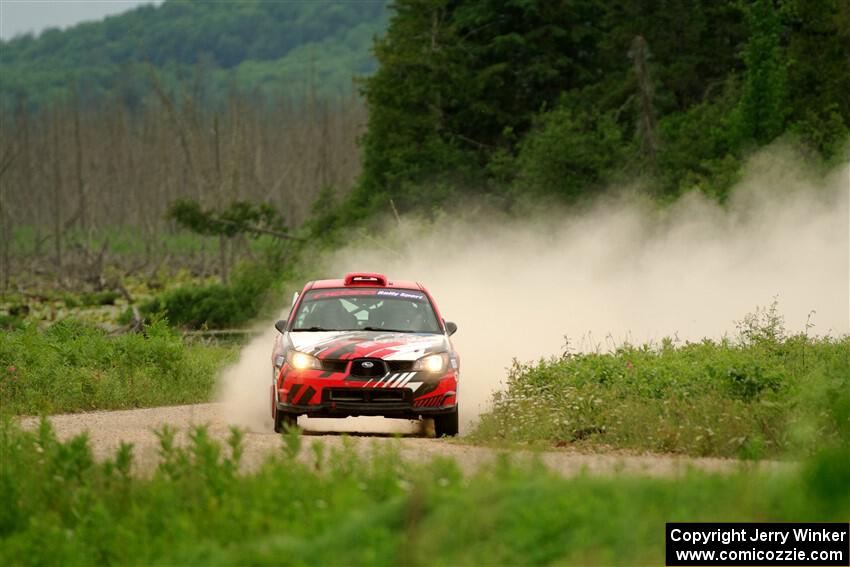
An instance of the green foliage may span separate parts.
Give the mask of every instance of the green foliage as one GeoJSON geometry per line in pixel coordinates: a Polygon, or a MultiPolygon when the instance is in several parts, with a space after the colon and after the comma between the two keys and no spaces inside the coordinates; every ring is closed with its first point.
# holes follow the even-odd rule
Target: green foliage
{"type": "MultiPolygon", "coordinates": [[[[113,290],[105,290],[101,291],[82,293],[78,301],[84,306],[93,306],[114,305],[116,301],[122,295],[118,292],[113,290]]],[[[76,300],[66,295],[65,300],[67,306],[70,307],[69,301],[72,303],[76,300]]]]}
{"type": "MultiPolygon", "coordinates": [[[[351,200],[360,203],[394,199],[404,208],[422,208],[411,197],[412,191],[430,206],[469,190],[499,191],[516,179],[513,194],[518,197],[526,191],[545,192],[571,199],[598,190],[613,174],[634,162],[632,138],[637,118],[632,101],[636,94],[635,79],[626,56],[636,35],[644,36],[651,52],[650,68],[662,117],[699,103],[710,85],[721,84],[735,66],[738,48],[744,37],[739,8],[710,2],[672,6],[634,0],[563,2],[493,0],[456,4],[435,0],[426,2],[398,1],[386,37],[376,43],[379,72],[366,80],[364,90],[370,110],[369,128],[364,140],[364,175],[351,200]],[[434,193],[429,189],[440,184],[454,186],[454,190],[434,193]]],[[[712,152],[705,160],[724,157],[712,152]]]]}
{"type": "Polygon", "coordinates": [[[265,231],[274,231],[282,234],[286,232],[282,219],[274,207],[266,203],[257,204],[245,201],[233,201],[224,209],[203,209],[198,202],[187,199],[180,199],[171,203],[167,212],[167,218],[175,221],[182,227],[201,235],[211,235],[232,237],[242,234],[258,236],[265,231]]]}
{"type": "Polygon", "coordinates": [[[746,6],[744,10],[750,33],[743,51],[743,59],[746,67],[741,98],[733,118],[733,128],[741,143],[753,141],[759,144],[768,143],[784,132],[790,109],[788,103],[788,67],[787,58],[781,45],[782,28],[779,9],[772,0],[756,0],[746,6]]]}
{"type": "Polygon", "coordinates": [[[567,2],[496,0],[456,4],[440,0],[398,0],[387,36],[376,41],[375,52],[381,68],[363,84],[369,108],[369,127],[364,139],[364,176],[355,198],[363,200],[377,192],[389,192],[404,210],[409,207],[410,185],[433,180],[452,180],[461,187],[471,187],[481,180],[479,169],[495,151],[513,150],[516,139],[531,128],[534,113],[543,106],[555,104],[562,92],[587,83],[594,75],[597,34],[593,34],[592,25],[598,18],[599,4],[593,1],[567,2]],[[440,174],[452,172],[458,179],[440,174]]]}
{"type": "Polygon", "coordinates": [[[5,330],[10,330],[22,328],[24,326],[24,322],[21,317],[12,315],[0,314],[0,329],[5,330]]]}
{"type": "Polygon", "coordinates": [[[794,123],[792,130],[809,147],[818,152],[830,161],[836,161],[844,159],[850,146],[850,127],[840,113],[838,105],[833,103],[823,107],[815,107],[806,109],[800,120],[794,123]]]}
{"type": "Polygon", "coordinates": [[[655,107],[661,116],[683,111],[705,100],[709,92],[723,83],[728,76],[741,70],[739,50],[747,35],[740,4],[736,2],[718,2],[711,0],[660,3],[652,0],[606,0],[603,20],[599,27],[602,32],[601,48],[604,64],[598,82],[605,84],[605,89],[595,92],[598,102],[607,107],[624,104],[634,91],[634,79],[627,56],[636,36],[644,37],[649,49],[649,68],[655,93],[655,107]]]}
{"type": "Polygon", "coordinates": [[[249,263],[238,267],[228,285],[217,283],[203,285],[193,284],[182,286],[158,296],[141,306],[140,311],[147,316],[163,314],[171,324],[182,327],[220,329],[237,327],[254,319],[265,305],[270,293],[281,279],[279,273],[262,263],[249,263]]]}
{"type": "Polygon", "coordinates": [[[43,330],[32,324],[16,330],[0,332],[0,397],[3,413],[22,414],[51,413],[141,407],[196,402],[208,399],[215,383],[217,368],[229,357],[229,351],[218,347],[184,347],[181,338],[173,333],[163,321],[154,321],[143,334],[130,334],[111,338],[102,330],[67,319],[43,330]]]}
{"type": "Polygon", "coordinates": [[[297,564],[331,565],[343,559],[351,565],[430,564],[446,565],[655,564],[663,562],[663,528],[670,521],[844,521],[850,510],[845,488],[850,482],[850,452],[845,448],[828,450],[807,462],[803,469],[771,474],[743,470],[722,476],[693,472],[675,480],[632,476],[557,476],[539,464],[518,464],[502,459],[466,477],[449,458],[414,464],[403,461],[393,449],[358,450],[349,443],[327,451],[317,442],[308,456],[297,449],[281,451],[252,472],[239,475],[242,433],[232,430],[225,447],[212,439],[204,427],[192,430],[188,445],[176,443],[173,429],[160,429],[160,463],[151,476],[136,476],[132,447],[124,443],[107,462],[96,462],[84,434],[61,443],[45,420],[37,431],[24,431],[9,422],[0,423],[0,501],[0,561],[5,565],[126,564],[211,564],[222,565],[297,564]],[[470,510],[476,510],[475,521],[469,521],[470,510]]]}
{"type": "Polygon", "coordinates": [[[569,200],[596,193],[608,183],[638,174],[654,194],[670,199],[694,188],[723,200],[738,179],[741,165],[748,153],[788,132],[827,159],[842,159],[850,137],[850,14],[835,0],[820,3],[809,0],[663,3],[641,0],[558,2],[499,0],[453,3],[442,0],[398,0],[386,36],[378,40],[374,51],[381,67],[363,83],[370,114],[368,130],[364,138],[364,172],[350,199],[337,206],[346,213],[330,219],[332,224],[351,224],[386,208],[391,198],[401,210],[428,210],[469,194],[509,195],[513,199],[549,194],[569,200]],[[635,141],[648,114],[656,116],[657,131],[643,136],[658,141],[650,156],[642,155],[635,141]],[[639,74],[627,56],[638,37],[647,45],[648,57],[639,74]]]}
{"type": "Polygon", "coordinates": [[[834,442],[850,443],[850,339],[811,338],[804,335],[786,337],[775,307],[750,315],[740,323],[738,342],[706,340],[675,347],[669,340],[658,347],[625,345],[610,353],[575,354],[533,365],[515,363],[509,374],[506,391],[494,394],[492,410],[483,416],[473,436],[478,439],[528,442],[601,444],[645,450],[716,456],[772,457],[810,450],[834,442]]]}
{"type": "Polygon", "coordinates": [[[794,123],[794,129],[801,134],[804,140],[827,157],[839,155],[845,150],[850,126],[850,99],[847,95],[850,90],[850,11],[843,0],[786,0],[783,4],[787,28],[792,31],[788,35],[786,51],[788,60],[788,86],[790,98],[792,102],[791,119],[794,123]]]}
{"type": "Polygon", "coordinates": [[[351,91],[351,76],[355,73],[370,73],[374,68],[374,60],[369,52],[372,37],[385,28],[387,16],[385,3],[381,1],[352,3],[316,2],[193,2],[182,0],[168,0],[160,6],[143,6],[98,22],[84,23],[65,30],[49,29],[36,38],[27,35],[0,43],[0,102],[12,104],[18,96],[35,103],[47,103],[68,94],[68,88],[78,88],[86,100],[94,101],[107,95],[117,94],[133,102],[140,102],[151,89],[140,66],[149,62],[171,83],[176,83],[198,64],[210,80],[208,97],[224,99],[233,80],[247,90],[276,93],[300,84],[300,94],[306,95],[311,84],[320,88],[323,95],[332,96],[351,91]]]}
{"type": "Polygon", "coordinates": [[[738,179],[741,161],[737,156],[737,145],[730,134],[732,114],[739,98],[736,85],[730,84],[716,100],[708,100],[693,106],[684,112],[669,114],[660,121],[661,143],[658,160],[664,195],[676,197],[694,188],[721,199],[738,179]]]}
{"type": "Polygon", "coordinates": [[[517,192],[554,193],[559,196],[570,199],[591,194],[594,189],[599,187],[613,174],[616,167],[621,164],[625,148],[620,127],[610,114],[601,115],[576,109],[568,102],[553,110],[539,116],[535,129],[522,140],[517,161],[518,175],[515,185],[517,192]]]}
{"type": "MultiPolygon", "coordinates": [[[[142,305],[141,312],[147,315],[161,313],[175,325],[193,328],[230,328],[239,326],[253,319],[266,304],[270,291],[283,279],[283,273],[292,259],[284,260],[284,246],[279,240],[275,246],[266,248],[263,260],[246,263],[238,268],[232,279],[219,284],[199,285],[195,284],[183,286],[165,293],[142,305]]],[[[203,209],[198,202],[191,200],[177,200],[170,205],[167,216],[184,228],[201,235],[217,235],[223,239],[244,235],[259,237],[265,234],[271,234],[278,238],[288,238],[287,231],[278,212],[269,204],[255,204],[243,201],[234,201],[225,209],[203,209]]],[[[288,250],[293,254],[298,251],[294,246],[288,250]]]]}

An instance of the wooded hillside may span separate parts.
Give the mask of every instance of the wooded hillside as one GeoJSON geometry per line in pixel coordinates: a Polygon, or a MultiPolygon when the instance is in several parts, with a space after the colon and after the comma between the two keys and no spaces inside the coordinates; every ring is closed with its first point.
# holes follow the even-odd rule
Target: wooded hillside
{"type": "Polygon", "coordinates": [[[66,30],[49,29],[36,37],[24,36],[0,43],[0,103],[9,105],[24,97],[30,105],[49,103],[76,88],[85,99],[102,100],[104,96],[120,94],[129,104],[136,105],[151,89],[140,66],[149,63],[159,71],[168,85],[177,85],[180,79],[191,76],[196,65],[202,67],[209,80],[204,96],[209,99],[224,99],[233,83],[245,91],[257,90],[268,95],[305,96],[311,88],[326,96],[345,96],[353,92],[352,76],[373,72],[376,65],[371,53],[372,38],[385,30],[387,15],[385,0],[285,2],[244,1],[236,2],[197,2],[185,0],[168,0],[159,6],[147,5],[98,22],[83,23],[66,30]]]}

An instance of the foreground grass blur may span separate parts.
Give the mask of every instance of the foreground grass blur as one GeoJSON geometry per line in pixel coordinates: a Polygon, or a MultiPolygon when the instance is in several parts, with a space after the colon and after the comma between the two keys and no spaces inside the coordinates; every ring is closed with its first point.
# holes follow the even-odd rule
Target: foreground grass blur
{"type": "Polygon", "coordinates": [[[72,320],[65,320],[43,330],[33,323],[14,330],[0,332],[0,399],[3,413],[26,414],[71,412],[98,409],[116,409],[200,402],[208,400],[212,394],[219,369],[233,354],[233,349],[217,346],[185,345],[180,337],[161,320],[147,326],[144,334],[127,334],[111,338],[103,330],[72,320]]]}
{"type": "Polygon", "coordinates": [[[565,445],[574,443],[601,444],[643,450],[702,455],[760,458],[812,452],[830,442],[850,440],[850,338],[814,338],[801,334],[787,337],[775,305],[750,315],[740,323],[737,340],[705,341],[677,346],[668,340],[658,347],[625,345],[609,353],[572,354],[535,364],[513,364],[505,390],[494,395],[492,409],[483,415],[472,437],[479,440],[565,445]]]}
{"type": "Polygon", "coordinates": [[[405,462],[390,447],[356,450],[351,446],[329,451],[316,442],[309,451],[300,450],[301,438],[288,434],[280,452],[269,458],[257,472],[240,475],[241,433],[236,429],[225,448],[210,439],[203,428],[192,431],[189,445],[176,444],[173,431],[159,431],[162,462],[150,478],[132,475],[132,447],[124,445],[108,462],[95,463],[85,436],[59,443],[46,420],[38,431],[27,432],[8,422],[0,424],[0,502],[0,565],[95,564],[378,564],[382,565],[549,564],[659,564],[663,561],[664,521],[845,521],[850,514],[850,449],[826,449],[801,467],[773,474],[740,471],[727,476],[693,472],[678,480],[627,476],[562,478],[535,463],[517,464],[503,459],[471,476],[463,476],[454,460],[438,459],[426,464],[405,462]]]}

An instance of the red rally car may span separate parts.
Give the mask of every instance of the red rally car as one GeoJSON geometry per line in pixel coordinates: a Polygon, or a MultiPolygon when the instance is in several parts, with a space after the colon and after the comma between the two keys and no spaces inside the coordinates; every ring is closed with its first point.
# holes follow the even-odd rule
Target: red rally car
{"type": "Polygon", "coordinates": [[[432,297],[421,284],[407,281],[390,281],[380,273],[349,273],[342,279],[308,282],[295,300],[288,319],[275,323],[278,332],[272,355],[271,407],[275,431],[279,432],[286,426],[294,426],[299,415],[319,417],[341,417],[367,415],[407,419],[434,418],[436,436],[453,436],[458,434],[458,409],[457,398],[459,359],[450,339],[458,326],[442,319],[432,297]]]}

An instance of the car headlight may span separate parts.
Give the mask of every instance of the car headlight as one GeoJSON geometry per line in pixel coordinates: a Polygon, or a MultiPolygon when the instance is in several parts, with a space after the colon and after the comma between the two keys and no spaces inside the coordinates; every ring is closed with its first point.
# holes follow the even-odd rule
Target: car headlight
{"type": "Polygon", "coordinates": [[[447,353],[437,353],[428,355],[419,359],[414,363],[413,370],[416,371],[423,371],[431,373],[438,373],[444,371],[448,365],[448,357],[447,353]]]}
{"type": "Polygon", "coordinates": [[[321,361],[317,358],[311,355],[299,351],[291,350],[287,352],[286,359],[291,367],[298,370],[313,369],[322,369],[321,361]]]}

